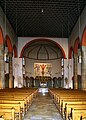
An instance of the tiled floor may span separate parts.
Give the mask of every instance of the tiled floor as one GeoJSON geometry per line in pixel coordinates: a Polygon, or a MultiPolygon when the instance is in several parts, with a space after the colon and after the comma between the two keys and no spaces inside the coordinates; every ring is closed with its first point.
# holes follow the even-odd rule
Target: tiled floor
{"type": "Polygon", "coordinates": [[[53,102],[53,101],[50,97],[48,93],[47,92],[44,96],[42,93],[39,93],[37,97],[38,98],[35,98],[33,102],[31,107],[30,108],[28,112],[25,116],[24,120],[63,120],[60,115],[56,107],[53,102]]]}

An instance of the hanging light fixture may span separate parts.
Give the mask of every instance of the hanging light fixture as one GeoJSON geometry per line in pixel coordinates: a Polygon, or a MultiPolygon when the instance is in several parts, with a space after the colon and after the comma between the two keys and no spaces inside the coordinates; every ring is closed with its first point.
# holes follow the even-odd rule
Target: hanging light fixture
{"type": "Polygon", "coordinates": [[[44,11],[42,7],[42,9],[42,14],[44,11]]]}

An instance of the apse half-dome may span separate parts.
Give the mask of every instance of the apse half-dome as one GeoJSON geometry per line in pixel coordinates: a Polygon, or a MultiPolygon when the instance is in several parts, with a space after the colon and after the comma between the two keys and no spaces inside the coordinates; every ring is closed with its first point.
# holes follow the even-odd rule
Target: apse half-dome
{"type": "Polygon", "coordinates": [[[46,40],[37,40],[39,41],[35,40],[37,41],[32,40],[34,41],[29,44],[25,46],[27,47],[23,50],[23,53],[22,57],[27,57],[28,59],[43,60],[53,60],[58,59],[64,57],[62,51],[60,47],[58,46],[53,42],[46,40]]]}

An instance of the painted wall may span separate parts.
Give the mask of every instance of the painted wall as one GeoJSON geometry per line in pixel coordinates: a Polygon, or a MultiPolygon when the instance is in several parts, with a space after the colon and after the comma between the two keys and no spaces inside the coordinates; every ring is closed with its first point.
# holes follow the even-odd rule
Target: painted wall
{"type": "Polygon", "coordinates": [[[22,87],[23,85],[23,80],[22,67],[22,58],[14,58],[13,61],[14,62],[13,66],[14,78],[15,76],[14,83],[14,87],[22,87]]]}
{"type": "Polygon", "coordinates": [[[42,61],[38,60],[40,61],[36,60],[31,60],[27,58],[26,59],[26,63],[25,68],[26,72],[26,76],[31,77],[31,76],[35,77],[34,72],[34,63],[51,63],[52,65],[52,70],[51,75],[52,73],[51,77],[53,78],[54,77],[61,77],[61,59],[55,60],[45,60],[47,61],[40,60],[42,61]]]}

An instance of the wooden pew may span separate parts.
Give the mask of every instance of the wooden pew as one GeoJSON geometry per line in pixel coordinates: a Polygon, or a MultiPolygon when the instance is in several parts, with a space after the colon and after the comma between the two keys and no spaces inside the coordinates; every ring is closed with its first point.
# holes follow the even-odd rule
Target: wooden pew
{"type": "Polygon", "coordinates": [[[21,120],[22,120],[22,113],[20,105],[20,103],[0,103],[0,108],[1,108],[5,109],[3,108],[7,109],[11,108],[9,109],[14,108],[15,110],[15,119],[18,114],[18,119],[21,120]]]}
{"type": "Polygon", "coordinates": [[[80,109],[78,108],[82,109],[86,109],[86,104],[68,104],[67,102],[65,109],[65,119],[68,120],[69,117],[71,117],[71,109],[80,109]]]}
{"type": "Polygon", "coordinates": [[[3,117],[4,120],[15,120],[15,109],[13,108],[0,108],[0,113],[3,117]]]}
{"type": "MultiPolygon", "coordinates": [[[[86,118],[86,107],[85,109],[79,108],[77,108],[79,109],[75,108],[71,110],[71,120],[81,120],[83,119],[81,118],[86,118]]],[[[85,120],[86,120],[86,119],[85,119],[85,120]]]]}
{"type": "Polygon", "coordinates": [[[64,117],[64,113],[66,104],[86,104],[86,98],[85,100],[81,99],[80,100],[78,99],[79,100],[75,99],[71,99],[67,100],[63,100],[62,102],[61,111],[63,117],[64,117]]]}
{"type": "MultiPolygon", "coordinates": [[[[32,102],[34,96],[35,97],[36,97],[38,90],[36,89],[27,89],[23,88],[19,89],[20,88],[16,89],[1,89],[0,92],[0,104],[9,104],[7,106],[10,104],[10,105],[13,104],[12,108],[13,106],[14,108],[14,104],[16,104],[20,103],[20,109],[22,109],[22,111],[23,117],[29,108],[32,102]]],[[[3,105],[2,109],[3,108],[7,108],[3,105]]],[[[19,116],[20,116],[22,115],[20,114],[21,112],[19,112],[19,116]]],[[[21,117],[18,118],[20,119],[21,117]]]]}
{"type": "MultiPolygon", "coordinates": [[[[80,90],[76,90],[66,89],[68,90],[64,89],[59,90],[61,89],[49,89],[50,95],[53,96],[54,101],[58,108],[60,112],[64,119],[64,115],[66,115],[66,120],[68,120],[68,116],[69,118],[68,114],[72,113],[69,111],[71,111],[71,107],[73,107],[75,110],[75,108],[79,108],[81,104],[81,109],[84,109],[86,107],[83,105],[86,105],[86,91],[80,90]],[[69,106],[69,108],[67,108],[66,104],[70,105],[69,106]],[[75,106],[79,105],[78,106],[78,107],[75,106]]],[[[81,117],[83,118],[86,116],[81,117]]],[[[76,120],[78,119],[73,119],[76,120]]]]}
{"type": "Polygon", "coordinates": [[[23,115],[25,115],[26,111],[25,108],[26,110],[25,105],[25,101],[24,100],[20,100],[10,99],[0,99],[0,103],[11,104],[19,104],[20,103],[21,110],[23,115]]]}

